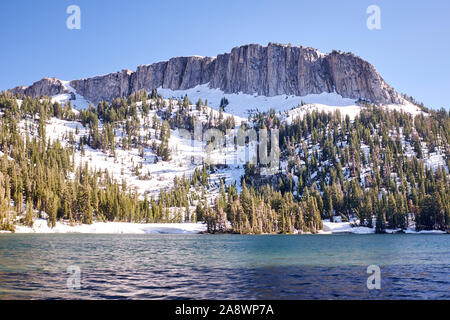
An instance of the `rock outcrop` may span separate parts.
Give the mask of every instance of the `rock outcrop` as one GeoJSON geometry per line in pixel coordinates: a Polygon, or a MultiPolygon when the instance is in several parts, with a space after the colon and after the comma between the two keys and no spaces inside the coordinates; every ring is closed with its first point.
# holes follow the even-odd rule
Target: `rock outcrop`
{"type": "Polygon", "coordinates": [[[12,94],[22,96],[30,96],[34,97],[45,96],[53,96],[58,94],[67,93],[71,92],[67,89],[66,89],[62,81],[58,79],[54,78],[45,78],[38,81],[29,86],[30,87],[20,86],[9,90],[12,94]]]}
{"type": "Polygon", "coordinates": [[[74,88],[77,92],[79,94],[83,96],[88,100],[96,104],[102,100],[109,101],[115,98],[127,96],[132,92],[130,86],[133,72],[129,70],[122,70],[122,71],[92,78],[79,80],[70,81],[70,86],[74,88]]]}
{"type": "MultiPolygon", "coordinates": [[[[128,95],[140,89],[150,90],[161,87],[176,90],[188,89],[208,82],[210,87],[220,89],[227,93],[235,93],[239,92],[269,96],[282,95],[282,94],[300,96],[325,92],[335,92],[346,98],[367,100],[377,104],[401,103],[403,100],[400,95],[385,82],[371,64],[352,54],[334,51],[328,54],[322,54],[318,50],[307,47],[297,47],[275,44],[264,46],[252,44],[233,48],[230,53],[221,54],[214,58],[208,57],[179,57],[149,65],[140,66],[133,72],[128,70],[91,78],[71,81],[70,85],[81,95],[95,104],[102,100],[110,100],[128,95]]],[[[31,87],[19,89],[26,94],[37,95],[41,94],[52,95],[60,93],[65,89],[58,86],[34,83],[31,87]]]]}

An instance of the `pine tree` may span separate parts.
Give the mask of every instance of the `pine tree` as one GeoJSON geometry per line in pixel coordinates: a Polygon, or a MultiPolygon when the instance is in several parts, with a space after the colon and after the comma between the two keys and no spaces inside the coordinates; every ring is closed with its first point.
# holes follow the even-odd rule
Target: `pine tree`
{"type": "Polygon", "coordinates": [[[26,205],[25,226],[26,225],[29,227],[33,227],[34,222],[33,217],[33,205],[31,199],[28,199],[26,205]]]}
{"type": "Polygon", "coordinates": [[[386,221],[385,216],[383,210],[378,210],[376,216],[376,225],[375,232],[378,233],[385,233],[386,227],[386,221]]]}
{"type": "Polygon", "coordinates": [[[48,212],[47,211],[48,217],[48,222],[47,220],[48,225],[50,228],[54,228],[56,225],[57,218],[58,202],[59,202],[57,196],[51,195],[49,195],[48,200],[48,204],[47,208],[48,212]]]}

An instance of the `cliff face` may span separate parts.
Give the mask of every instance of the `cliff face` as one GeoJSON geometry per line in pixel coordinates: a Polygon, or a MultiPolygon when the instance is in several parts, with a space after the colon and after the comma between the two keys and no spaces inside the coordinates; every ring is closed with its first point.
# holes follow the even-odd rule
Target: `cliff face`
{"type": "MultiPolygon", "coordinates": [[[[219,55],[215,58],[205,57],[180,57],[149,65],[139,66],[135,72],[127,70],[98,77],[71,81],[70,85],[81,95],[96,104],[101,100],[110,100],[128,95],[133,92],[141,89],[150,90],[160,87],[176,90],[192,88],[198,85],[208,83],[211,88],[218,88],[227,93],[235,93],[239,92],[269,96],[286,94],[300,96],[325,92],[335,92],[346,98],[369,100],[377,104],[401,103],[402,99],[398,93],[386,84],[371,64],[350,53],[335,52],[325,55],[314,49],[303,47],[295,47],[273,44],[266,46],[252,44],[234,48],[231,52],[219,55]]],[[[52,95],[45,90],[53,92],[64,88],[52,87],[39,87],[34,83],[35,89],[22,89],[26,92],[52,95]]]]}
{"type": "Polygon", "coordinates": [[[96,104],[102,100],[109,101],[115,98],[120,97],[128,96],[131,91],[130,89],[130,85],[133,74],[133,72],[129,70],[122,70],[122,71],[92,78],[79,80],[74,80],[70,82],[70,86],[74,88],[77,92],[79,94],[83,96],[88,100],[96,104]]]}
{"type": "Polygon", "coordinates": [[[62,81],[55,78],[45,78],[34,83],[30,87],[20,86],[9,90],[13,95],[19,94],[19,96],[24,96],[24,95],[28,96],[37,97],[45,95],[47,96],[51,96],[64,93],[69,93],[69,90],[66,89],[63,84],[62,81]]]}

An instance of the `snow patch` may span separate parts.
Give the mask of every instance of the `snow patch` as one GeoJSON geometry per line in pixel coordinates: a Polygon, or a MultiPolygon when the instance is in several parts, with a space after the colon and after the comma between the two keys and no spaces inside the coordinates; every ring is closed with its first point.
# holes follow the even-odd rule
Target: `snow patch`
{"type": "Polygon", "coordinates": [[[56,95],[52,97],[52,101],[53,103],[57,102],[63,105],[68,101],[71,103],[72,107],[73,107],[78,110],[84,110],[89,108],[90,104],[90,102],[82,96],[78,94],[76,90],[72,87],[69,85],[69,81],[60,81],[62,82],[64,87],[72,93],[68,93],[56,95]],[[72,99],[74,95],[75,99],[73,101],[72,99]]]}
{"type": "Polygon", "coordinates": [[[165,97],[181,98],[187,95],[190,100],[195,102],[200,98],[203,100],[208,99],[208,103],[218,110],[222,98],[226,98],[229,103],[226,107],[225,111],[232,114],[246,118],[257,110],[263,112],[268,111],[272,108],[277,112],[281,112],[289,110],[298,106],[303,103],[318,104],[336,106],[355,106],[355,100],[344,98],[336,93],[331,93],[311,94],[303,97],[291,95],[281,95],[270,97],[258,95],[245,94],[241,92],[237,93],[225,93],[219,89],[209,87],[209,82],[190,89],[182,90],[173,90],[160,87],[156,90],[165,97]]]}
{"type": "MultiPolygon", "coordinates": [[[[323,219],[323,231],[319,232],[321,234],[367,234],[375,234],[375,228],[372,228],[360,226],[353,226],[356,222],[357,225],[358,221],[353,221],[353,223],[347,222],[341,222],[340,218],[338,222],[332,222],[328,219],[323,219]]],[[[428,230],[416,231],[413,224],[402,232],[409,234],[444,234],[444,231],[436,230],[428,230]]],[[[399,230],[386,229],[386,233],[391,234],[401,232],[400,228],[399,230]]]]}
{"type": "Polygon", "coordinates": [[[34,224],[32,228],[23,226],[16,226],[15,233],[72,233],[95,234],[195,234],[206,231],[206,225],[201,223],[150,223],[146,224],[122,222],[96,222],[90,225],[76,225],[72,226],[67,222],[57,222],[55,227],[53,228],[48,227],[46,219],[39,219],[34,221],[34,224]]]}

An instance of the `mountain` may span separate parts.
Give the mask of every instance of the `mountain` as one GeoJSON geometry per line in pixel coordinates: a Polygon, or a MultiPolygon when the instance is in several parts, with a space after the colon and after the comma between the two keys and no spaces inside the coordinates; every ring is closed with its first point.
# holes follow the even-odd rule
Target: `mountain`
{"type": "MultiPolygon", "coordinates": [[[[325,55],[313,49],[270,44],[266,47],[255,45],[242,46],[215,58],[185,57],[138,68],[135,72],[125,71],[84,80],[64,81],[53,78],[45,78],[28,87],[19,87],[0,94],[0,230],[21,230],[41,232],[65,230],[77,223],[94,224],[90,229],[80,226],[77,230],[96,230],[100,221],[171,223],[203,221],[207,232],[263,233],[374,232],[448,232],[450,228],[450,114],[444,110],[431,110],[404,99],[384,82],[371,65],[352,54],[335,52],[325,55]],[[264,141],[266,128],[270,135],[269,141],[264,141]],[[274,161],[265,162],[265,154],[274,161]]],[[[143,232],[141,228],[121,225],[116,231],[143,232]]],[[[196,225],[176,231],[199,230],[196,225]]]]}
{"type": "MultiPolygon", "coordinates": [[[[72,88],[80,95],[95,104],[102,100],[109,101],[119,97],[127,97],[132,93],[143,89],[148,90],[157,89],[184,90],[207,84],[210,89],[219,89],[225,93],[240,93],[270,97],[284,95],[301,97],[313,94],[335,93],[344,98],[369,101],[375,104],[400,104],[404,102],[403,98],[383,80],[371,64],[353,54],[334,51],[328,54],[324,54],[313,48],[270,43],[266,46],[251,44],[233,48],[230,53],[221,54],[216,57],[177,57],[169,60],[148,65],[139,66],[136,71],[124,70],[118,72],[86,79],[72,80],[66,84],[72,88]]],[[[14,94],[33,96],[45,95],[52,96],[71,92],[63,80],[45,78],[27,87],[17,87],[10,90],[14,94]]]]}

